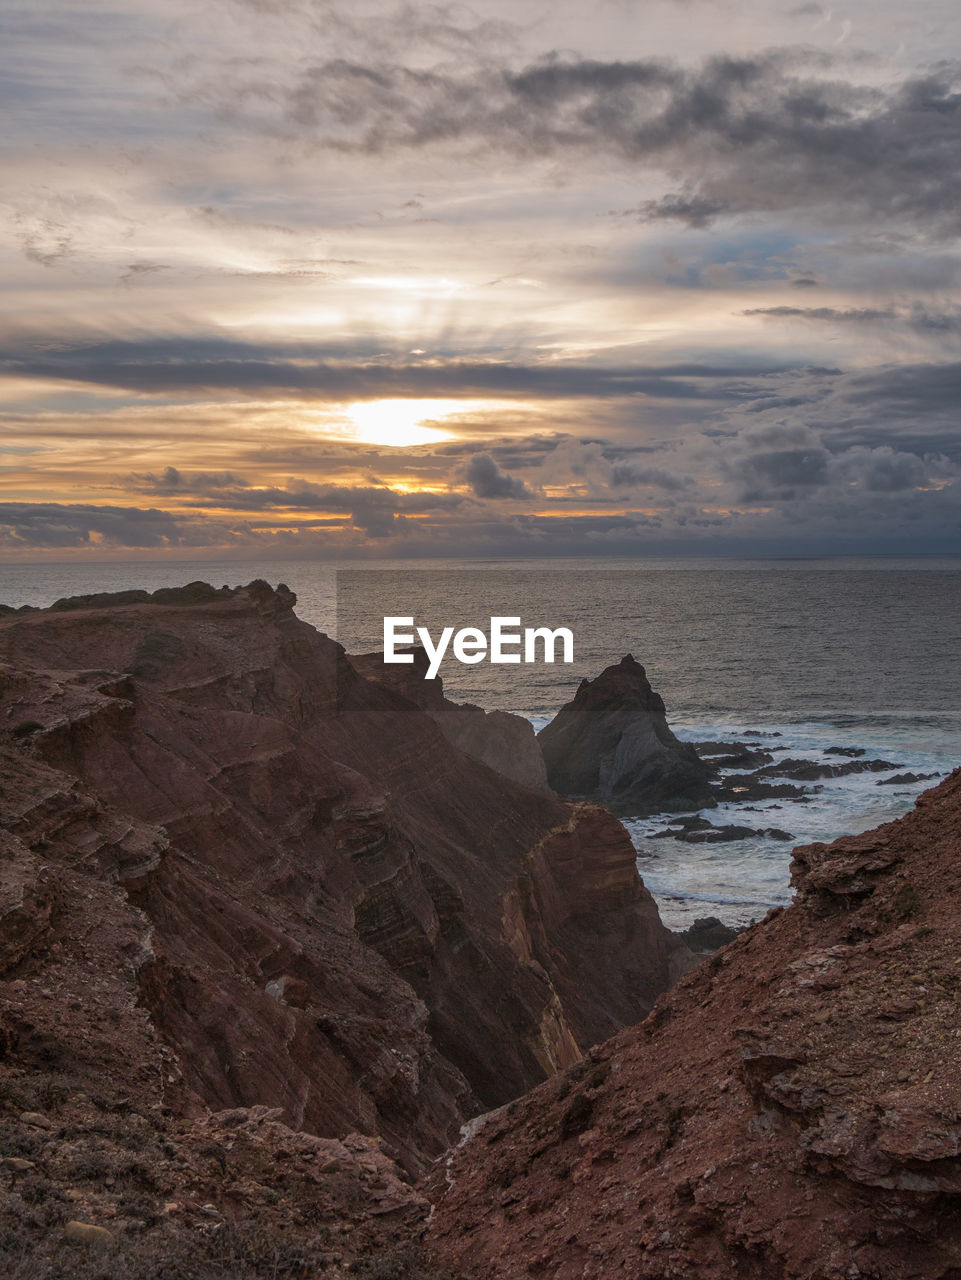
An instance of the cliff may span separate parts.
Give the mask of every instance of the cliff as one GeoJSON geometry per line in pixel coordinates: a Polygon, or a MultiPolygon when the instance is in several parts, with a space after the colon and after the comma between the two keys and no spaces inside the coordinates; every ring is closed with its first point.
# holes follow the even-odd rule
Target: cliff
{"type": "Polygon", "coordinates": [[[407,651],[414,660],[411,664],[385,664],[381,653],[350,656],[350,663],[360,674],[393,690],[413,702],[431,717],[449,742],[467,755],[522,785],[545,792],[549,791],[545,763],[531,723],[522,717],[497,710],[488,712],[476,705],[455,703],[444,697],[442,677],[425,680],[429,662],[426,651],[420,646],[407,651]]]}
{"type": "Polygon", "coordinates": [[[2,869],[0,982],[9,1052],[0,1067],[18,1073],[27,1061],[69,1064],[72,1077],[116,1080],[120,1091],[161,1090],[154,1103],[185,1119],[233,1108],[272,1107],[280,1124],[331,1140],[364,1134],[415,1173],[453,1140],[465,1118],[516,1096],[647,1010],[688,956],[662,925],[638,876],[628,835],[606,813],[522,788],[454,748],[427,713],[354,670],[339,646],[295,617],[291,592],[254,583],[232,592],[192,587],[146,600],[70,600],[54,610],[19,613],[0,622],[0,722],[4,728],[0,821],[10,843],[2,869]]]}
{"type": "Polygon", "coordinates": [[[575,696],[538,735],[551,787],[559,794],[594,800],[625,816],[697,809],[717,803],[708,784],[712,773],[692,745],[681,743],[669,728],[663,701],[650,685],[643,667],[628,655],[591,681],[583,680],[575,696]]]}
{"type": "Polygon", "coordinates": [[[644,1023],[591,1050],[584,1061],[482,1121],[433,1182],[432,1250],[439,1264],[466,1268],[475,1280],[548,1276],[560,1280],[627,1275],[640,1279],[840,1280],[850,1278],[953,1280],[961,1273],[961,1075],[957,1069],[961,860],[961,770],[921,797],[908,817],[863,835],[796,849],[793,866],[797,902],[744,933],[663,996],[644,1023]]]}

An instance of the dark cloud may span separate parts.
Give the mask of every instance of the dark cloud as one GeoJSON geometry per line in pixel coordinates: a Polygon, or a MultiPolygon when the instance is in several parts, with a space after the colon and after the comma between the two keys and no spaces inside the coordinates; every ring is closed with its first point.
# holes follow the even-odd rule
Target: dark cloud
{"type": "Polygon", "coordinates": [[[755,480],[775,487],[818,486],[827,482],[829,453],[822,449],[795,449],[760,453],[746,459],[742,465],[744,471],[755,480]]]}
{"type": "MultiPolygon", "coordinates": [[[[113,547],[158,548],[195,545],[194,524],[188,519],[182,520],[164,510],[73,504],[0,502],[0,545],[10,549],[26,548],[84,547],[97,543],[113,547]]],[[[214,530],[208,529],[205,536],[208,540],[214,530]]]]}
{"type": "Polygon", "coordinates": [[[159,477],[152,474],[130,476],[129,481],[135,491],[188,498],[199,508],[208,507],[237,514],[279,511],[294,513],[309,512],[340,513],[349,518],[349,523],[372,537],[389,537],[406,517],[431,512],[452,512],[465,501],[461,494],[399,491],[380,484],[361,486],[316,484],[301,480],[291,480],[285,488],[250,485],[230,473],[187,473],[169,465],[159,477]]]}
{"type": "Polygon", "coordinates": [[[798,319],[816,322],[851,324],[876,324],[895,321],[920,334],[936,338],[961,333],[961,306],[946,310],[935,310],[920,301],[909,306],[892,306],[884,308],[832,307],[803,307],[781,306],[748,308],[741,313],[750,316],[765,316],[774,319],[798,319]]]}
{"type": "Polygon", "coordinates": [[[706,227],[715,219],[728,211],[729,206],[726,201],[694,194],[682,194],[678,193],[655,200],[644,201],[634,209],[628,212],[628,216],[636,216],[641,222],[666,221],[679,221],[694,229],[706,227]]]}
{"type": "Polygon", "coordinates": [[[848,403],[859,406],[864,413],[876,413],[882,418],[910,418],[920,425],[934,414],[947,413],[954,425],[955,439],[961,445],[957,430],[958,420],[958,407],[961,403],[961,361],[941,363],[916,363],[881,367],[870,371],[853,373],[846,378],[839,390],[848,403]]]}
{"type": "Polygon", "coordinates": [[[168,495],[183,494],[209,495],[247,486],[247,481],[230,472],[212,473],[201,472],[185,473],[173,466],[167,466],[159,476],[152,473],[135,473],[129,477],[127,483],[137,491],[168,495]]]}
{"type": "Polygon", "coordinates": [[[757,315],[775,318],[799,319],[845,323],[871,323],[895,319],[899,313],[891,308],[882,309],[860,308],[838,308],[830,307],[804,308],[785,306],[753,308],[745,309],[742,314],[751,316],[757,315]]]}
{"type": "MultiPolygon", "coordinates": [[[[792,432],[771,430],[725,439],[712,460],[700,458],[701,471],[682,494],[670,494],[653,510],[623,510],[589,488],[552,501],[552,511],[531,513],[450,494],[409,493],[382,486],[289,486],[286,490],[249,487],[231,498],[247,505],[237,510],[211,502],[217,511],[149,509],[50,503],[7,503],[0,506],[0,546],[11,551],[122,548],[170,551],[196,547],[229,554],[383,554],[388,541],[399,555],[424,555],[641,553],[646,550],[750,553],[761,541],[769,554],[870,550],[961,550],[961,467],[885,446],[826,449],[812,430],[806,448],[756,448],[763,438],[791,440],[792,432]]],[[[597,450],[597,443],[577,443],[583,451],[597,450]]]]}
{"type": "MultiPolygon", "coordinates": [[[[539,467],[548,455],[557,449],[564,440],[574,438],[561,433],[557,433],[549,437],[535,436],[524,438],[509,438],[488,444],[486,452],[490,454],[501,467],[510,470],[539,467]]],[[[477,450],[476,441],[452,441],[435,446],[431,452],[439,456],[458,456],[474,454],[477,450]]]]}
{"type": "Polygon", "coordinates": [[[187,338],[61,346],[55,349],[25,349],[10,345],[0,352],[0,374],[93,384],[140,392],[168,394],[231,391],[335,400],[403,397],[521,395],[550,398],[647,396],[667,400],[694,401],[736,399],[741,393],[734,380],[770,373],[770,362],[746,360],[730,366],[680,362],[646,368],[551,361],[524,363],[500,359],[401,360],[375,352],[342,354],[310,352],[300,345],[272,346],[207,339],[195,345],[187,338]]]}
{"type": "Polygon", "coordinates": [[[770,390],[722,413],[726,431],[757,437],[760,432],[813,432],[832,453],[859,446],[870,448],[886,447],[921,457],[940,456],[955,464],[961,464],[961,436],[958,429],[958,405],[961,401],[961,365],[921,363],[899,366],[881,366],[872,370],[826,374],[810,370],[772,380],[770,390]]]}
{"type": "Polygon", "coordinates": [[[648,487],[657,488],[670,492],[678,492],[688,487],[692,481],[687,477],[681,476],[661,468],[647,467],[638,467],[634,465],[621,463],[613,466],[611,474],[611,486],[619,488],[634,487],[648,487]]]}
{"type": "Polygon", "coordinates": [[[522,499],[533,496],[531,491],[523,481],[501,470],[492,456],[488,453],[477,453],[470,458],[464,469],[464,478],[476,496],[483,499],[498,498],[522,499]]]}
{"type": "MultiPolygon", "coordinates": [[[[602,61],[552,54],[518,71],[487,66],[462,73],[340,59],[307,68],[292,85],[270,87],[283,112],[272,127],[328,147],[371,154],[448,143],[502,148],[522,156],[606,153],[664,173],[693,175],[680,190],[634,208],[641,219],[672,218],[700,227],[723,213],[808,211],[838,222],[860,221],[869,210],[875,222],[914,223],[952,237],[961,226],[961,71],[952,63],[885,88],[842,79],[842,64],[810,50],[776,50],[748,57],[714,56],[693,69],[662,60],[602,61]]],[[[222,92],[243,97],[242,86],[222,92]]]]}
{"type": "Polygon", "coordinates": [[[849,474],[853,474],[855,483],[859,483],[870,492],[884,494],[897,493],[920,488],[928,483],[930,469],[923,459],[915,454],[900,453],[888,448],[873,449],[852,449],[842,460],[842,465],[849,474]]]}

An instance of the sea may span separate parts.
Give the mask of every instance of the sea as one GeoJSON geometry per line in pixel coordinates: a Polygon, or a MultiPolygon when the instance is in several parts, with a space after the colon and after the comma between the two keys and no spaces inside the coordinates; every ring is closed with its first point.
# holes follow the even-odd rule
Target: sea
{"type": "Polygon", "coordinates": [[[884,780],[904,773],[943,775],[961,763],[961,557],[860,557],[824,559],[597,559],[352,562],[201,560],[0,565],[0,603],[44,606],[65,595],[178,585],[200,578],[217,586],[262,578],[296,591],[298,616],[360,653],[383,647],[383,616],[411,617],[435,638],[443,626],[489,628],[491,616],[518,618],[518,627],[566,627],[574,634],[574,662],[466,665],[448,657],[440,669],[448,697],[521,714],[540,729],[573,696],[579,682],[631,652],[665,702],[670,725],[682,740],[738,742],[748,736],[783,759],[838,763],[837,747],[888,763],[891,768],[817,781],[805,799],[725,804],[704,814],[712,823],[788,832],[790,841],[761,835],[721,844],[688,844],[672,837],[653,839],[675,814],[626,820],[642,874],[668,926],[681,929],[708,915],[740,927],[791,901],[789,866],[793,846],[855,833],[903,815],[936,779],[891,785],[884,780]]]}

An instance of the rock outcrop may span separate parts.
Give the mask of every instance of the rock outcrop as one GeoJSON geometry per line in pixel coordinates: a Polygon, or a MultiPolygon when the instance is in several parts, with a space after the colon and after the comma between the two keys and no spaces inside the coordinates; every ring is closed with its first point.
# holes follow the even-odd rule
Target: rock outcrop
{"type": "Polygon", "coordinates": [[[255,583],[230,592],[192,587],[159,600],[105,601],[15,615],[0,622],[0,820],[7,842],[0,881],[0,997],[21,983],[0,1034],[9,1051],[0,1068],[17,1072],[42,1053],[77,1076],[161,1094],[153,1100],[181,1118],[258,1105],[273,1108],[286,1126],[332,1140],[356,1133],[384,1142],[387,1154],[414,1174],[448,1146],[467,1117],[516,1096],[646,1010],[690,956],[662,924],[636,872],[634,851],[625,830],[602,809],[569,805],[511,782],[453,747],[430,716],[397,694],[356,672],[338,645],[294,617],[292,593],[255,583]]]}
{"type": "Polygon", "coordinates": [[[669,728],[663,701],[650,685],[643,667],[630,654],[592,680],[583,680],[575,696],[538,735],[547,768],[548,782],[558,794],[594,800],[625,816],[642,816],[662,811],[677,812],[699,809],[716,803],[709,786],[711,771],[691,744],[681,743],[669,728]]]}
{"type": "Polygon", "coordinates": [[[408,654],[415,660],[408,664],[385,664],[381,653],[350,656],[351,666],[366,678],[375,680],[412,701],[433,719],[447,740],[467,755],[524,786],[546,792],[550,790],[543,756],[530,722],[522,717],[497,710],[487,711],[476,705],[454,703],[444,696],[442,678],[424,679],[430,661],[422,646],[400,651],[408,654]]]}
{"type": "Polygon", "coordinates": [[[961,865],[961,770],[921,797],[908,817],[858,836],[796,849],[792,871],[798,900],[740,935],[661,998],[646,1022],[591,1050],[582,1062],[479,1123],[433,1183],[432,1249],[437,1262],[481,1280],[509,1280],[521,1276],[588,1280],[627,1275],[639,1280],[855,1280],[954,1280],[961,1272],[961,1076],[957,1068],[961,865]]]}

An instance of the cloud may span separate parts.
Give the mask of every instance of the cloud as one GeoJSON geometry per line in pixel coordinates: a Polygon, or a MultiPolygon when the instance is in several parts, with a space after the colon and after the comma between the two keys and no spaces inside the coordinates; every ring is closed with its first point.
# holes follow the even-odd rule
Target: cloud
{"type": "Polygon", "coordinates": [[[168,465],[159,477],[150,473],[127,477],[133,490],[189,499],[200,510],[207,507],[238,514],[279,511],[294,513],[308,512],[337,513],[348,517],[350,525],[375,538],[390,537],[407,516],[439,511],[452,512],[464,502],[462,495],[427,491],[402,491],[381,484],[361,486],[322,484],[292,479],[283,487],[251,485],[230,473],[187,473],[168,465]]]}
{"type": "Polygon", "coordinates": [[[764,316],[776,319],[798,319],[839,323],[872,323],[895,319],[898,313],[894,309],[850,308],[839,308],[829,307],[807,308],[784,306],[747,308],[741,313],[750,316],[764,316]]]}
{"type": "Polygon", "coordinates": [[[695,194],[677,193],[655,200],[645,201],[635,208],[617,216],[636,216],[641,222],[670,221],[679,221],[693,229],[705,228],[718,217],[729,211],[730,206],[726,201],[695,194]]]}
{"type": "Polygon", "coordinates": [[[823,485],[827,481],[828,453],[822,449],[805,450],[782,450],[756,454],[746,459],[742,464],[742,470],[754,484],[768,485],[778,488],[799,486],[803,487],[823,485]]]}
{"type": "Polygon", "coordinates": [[[872,449],[857,447],[847,450],[837,461],[838,470],[854,483],[873,493],[890,494],[919,489],[929,484],[932,468],[943,474],[950,473],[950,468],[945,468],[943,459],[927,461],[915,454],[900,452],[884,446],[872,449]]]}
{"type": "Polygon", "coordinates": [[[785,433],[802,432],[804,442],[815,437],[832,452],[856,446],[875,447],[885,446],[923,456],[943,456],[955,464],[961,463],[961,435],[958,430],[958,405],[961,401],[961,361],[917,361],[849,371],[812,366],[775,375],[746,388],[740,403],[717,410],[706,429],[757,440],[762,432],[771,440],[786,440],[785,433]]]}
{"type": "MultiPolygon", "coordinates": [[[[102,545],[113,547],[148,548],[187,546],[196,544],[195,525],[188,519],[181,519],[163,510],[75,504],[2,502],[0,506],[0,545],[10,549],[29,547],[66,548],[102,545]]],[[[213,530],[207,529],[204,536],[209,538],[213,530]]]]}
{"type": "Polygon", "coordinates": [[[640,467],[627,463],[613,465],[611,472],[611,486],[620,488],[633,487],[645,487],[658,488],[671,492],[680,492],[691,484],[690,479],[661,468],[651,467],[640,467]]]}
{"type": "Polygon", "coordinates": [[[128,477],[128,484],[137,491],[168,495],[184,494],[201,495],[221,494],[225,491],[246,487],[248,482],[230,472],[212,473],[203,472],[187,474],[173,466],[167,466],[159,476],[152,473],[135,473],[128,477]]]}
{"type": "Polygon", "coordinates": [[[775,319],[795,319],[807,321],[851,325],[872,325],[895,322],[921,335],[936,338],[961,333],[961,307],[937,310],[921,302],[915,302],[909,306],[895,305],[883,308],[839,307],[811,307],[775,306],[747,308],[741,314],[748,316],[760,316],[775,319]]]}
{"type": "Polygon", "coordinates": [[[128,263],[120,279],[120,283],[124,285],[131,285],[149,276],[172,269],[170,265],[148,261],[135,261],[128,263]]]}
{"type": "MultiPolygon", "coordinates": [[[[764,425],[713,439],[702,437],[681,441],[673,452],[685,469],[683,489],[667,488],[627,509],[604,479],[619,467],[604,455],[622,451],[603,442],[562,439],[540,468],[531,468],[531,485],[548,484],[550,495],[536,514],[459,493],[397,490],[385,485],[322,485],[290,480],[285,487],[248,486],[204,491],[200,474],[178,470],[177,511],[87,504],[7,503],[0,505],[0,547],[13,552],[102,554],[105,548],[236,555],[376,555],[391,552],[404,555],[561,554],[737,551],[748,553],[762,541],[769,553],[896,549],[961,550],[961,466],[938,454],[924,455],[886,445],[836,445],[826,432],[797,423],[764,425]],[[566,488],[556,461],[559,454],[568,455],[566,488]]],[[[517,496],[516,479],[495,465],[482,467],[496,497],[517,496]]]]}
{"type": "Polygon", "coordinates": [[[23,253],[28,260],[45,267],[53,267],[73,254],[75,248],[74,237],[64,225],[48,219],[36,219],[32,225],[25,225],[25,219],[17,218],[19,237],[23,253]]]}
{"type": "Polygon", "coordinates": [[[523,499],[533,496],[532,492],[524,482],[501,470],[489,453],[477,453],[470,458],[464,468],[464,478],[476,496],[483,499],[498,498],[523,499]]]}
{"type": "Polygon", "coordinates": [[[738,395],[732,380],[771,372],[770,361],[750,359],[726,365],[684,361],[646,367],[635,365],[614,366],[547,359],[525,362],[505,358],[472,359],[430,357],[401,360],[370,350],[364,352],[335,342],[332,352],[309,350],[298,344],[245,343],[207,338],[196,343],[188,338],[85,344],[64,342],[45,348],[15,341],[0,350],[0,376],[84,383],[146,393],[194,395],[225,390],[331,400],[413,397],[476,398],[491,395],[554,398],[616,398],[639,395],[670,400],[721,400],[738,395]]]}
{"type": "MultiPolygon", "coordinates": [[[[700,228],[723,214],[808,212],[836,223],[858,222],[869,209],[875,223],[913,224],[953,237],[961,225],[961,70],[950,62],[885,87],[842,78],[850,64],[808,49],[779,49],[744,57],[714,56],[691,68],[661,59],[619,61],[550,54],[518,70],[487,65],[460,73],[444,68],[418,69],[391,62],[358,62],[342,58],[309,66],[290,84],[270,87],[280,112],[269,127],[278,132],[336,150],[374,155],[406,149],[470,144],[507,151],[518,157],[612,155],[637,165],[637,172],[689,175],[682,189],[636,205],[632,213],[643,220],[673,218],[700,228]]],[[[242,106],[242,87],[220,89],[242,106]]]]}

